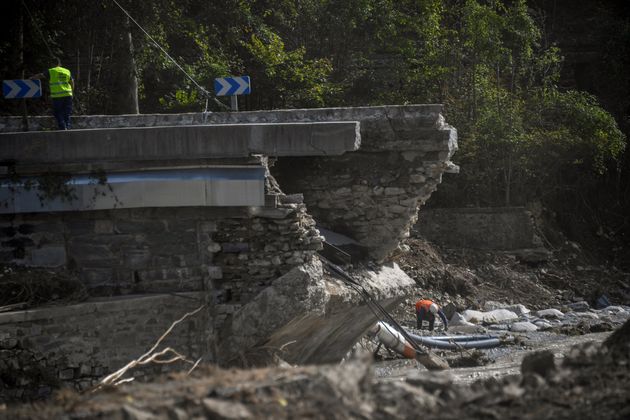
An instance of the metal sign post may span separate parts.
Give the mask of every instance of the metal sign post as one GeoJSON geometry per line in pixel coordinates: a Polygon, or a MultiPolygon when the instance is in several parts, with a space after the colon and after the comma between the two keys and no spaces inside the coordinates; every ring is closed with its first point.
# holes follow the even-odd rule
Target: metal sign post
{"type": "Polygon", "coordinates": [[[238,95],[247,95],[251,93],[251,85],[249,76],[240,76],[238,77],[234,77],[216,78],[214,82],[215,94],[218,96],[230,96],[230,100],[232,111],[238,111],[238,95]]]}
{"type": "MultiPolygon", "coordinates": [[[[2,87],[4,99],[22,99],[23,121],[23,131],[29,131],[28,122],[28,114],[26,102],[26,98],[38,98],[42,96],[41,81],[39,80],[25,79],[18,79],[14,80],[3,80],[2,87]]],[[[24,77],[24,72],[22,72],[22,77],[24,77]]]]}

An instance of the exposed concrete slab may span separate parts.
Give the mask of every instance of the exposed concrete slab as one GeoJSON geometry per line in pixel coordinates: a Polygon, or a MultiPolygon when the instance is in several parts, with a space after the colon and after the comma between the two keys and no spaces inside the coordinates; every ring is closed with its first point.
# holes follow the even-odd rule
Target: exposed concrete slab
{"type": "Polygon", "coordinates": [[[272,124],[235,124],[184,126],[117,128],[41,132],[9,133],[0,134],[0,156],[3,161],[14,161],[21,164],[52,163],[127,161],[142,161],[164,159],[189,159],[246,157],[252,154],[263,154],[271,156],[299,156],[338,155],[360,148],[359,122],[336,121],[332,122],[319,122],[272,124]]]}
{"type": "Polygon", "coordinates": [[[258,166],[247,166],[243,167],[215,167],[108,173],[106,184],[99,184],[98,180],[85,175],[74,176],[65,185],[70,196],[42,197],[42,192],[37,187],[37,178],[25,178],[16,183],[4,182],[0,184],[0,214],[79,211],[150,207],[239,206],[265,206],[264,190],[265,168],[258,166]]]}
{"type": "MultiPolygon", "coordinates": [[[[312,363],[332,363],[340,361],[367,329],[377,321],[373,313],[365,304],[360,295],[340,280],[324,274],[319,259],[295,269],[274,281],[271,286],[264,290],[253,300],[235,313],[225,331],[228,338],[220,343],[220,361],[239,361],[239,354],[255,353],[257,345],[269,349],[282,349],[281,357],[291,363],[305,364],[312,363]]],[[[383,266],[377,271],[363,271],[355,277],[384,308],[391,309],[410,293],[416,283],[396,265],[383,266]]]]}

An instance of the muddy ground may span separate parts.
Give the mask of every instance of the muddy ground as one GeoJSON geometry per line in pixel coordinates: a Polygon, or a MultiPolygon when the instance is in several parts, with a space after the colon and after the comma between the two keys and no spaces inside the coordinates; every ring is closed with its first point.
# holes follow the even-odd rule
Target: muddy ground
{"type": "MultiPolygon", "coordinates": [[[[511,344],[497,349],[482,351],[439,352],[453,367],[446,372],[430,372],[413,360],[402,360],[382,349],[374,356],[375,345],[364,338],[342,364],[325,366],[291,367],[279,362],[279,366],[248,370],[225,370],[212,366],[199,366],[189,375],[183,372],[161,377],[149,383],[132,383],[82,394],[60,391],[51,400],[16,406],[0,406],[0,418],[15,419],[65,418],[164,419],[209,418],[427,418],[431,419],[544,418],[630,418],[630,321],[621,328],[617,325],[590,326],[516,335],[511,344]]],[[[418,284],[417,294],[403,302],[393,315],[410,329],[414,326],[413,302],[416,298],[429,296],[444,304],[450,302],[458,310],[483,306],[489,300],[507,303],[521,303],[533,310],[554,307],[561,308],[568,303],[586,299],[592,306],[604,293],[612,304],[629,304],[628,284],[630,276],[617,268],[593,262],[574,243],[555,250],[542,261],[513,254],[441,249],[416,237],[405,244],[408,248],[395,259],[418,284]]]]}

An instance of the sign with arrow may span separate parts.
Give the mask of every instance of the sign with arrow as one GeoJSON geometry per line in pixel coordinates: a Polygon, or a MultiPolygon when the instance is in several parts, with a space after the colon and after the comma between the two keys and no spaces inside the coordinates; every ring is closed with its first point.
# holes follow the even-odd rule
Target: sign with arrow
{"type": "Polygon", "coordinates": [[[240,76],[238,77],[234,77],[216,78],[214,81],[214,86],[216,95],[220,96],[246,95],[251,93],[250,76],[240,76]]]}
{"type": "Polygon", "coordinates": [[[42,96],[41,81],[36,79],[19,79],[15,80],[3,80],[3,94],[6,99],[37,98],[42,96]]]}

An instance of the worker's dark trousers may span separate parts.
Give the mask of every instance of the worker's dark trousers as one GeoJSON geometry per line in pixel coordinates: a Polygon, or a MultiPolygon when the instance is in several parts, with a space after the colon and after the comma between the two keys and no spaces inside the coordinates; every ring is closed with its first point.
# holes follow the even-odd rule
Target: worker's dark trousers
{"type": "Polygon", "coordinates": [[[433,331],[434,330],[435,318],[436,318],[434,314],[423,309],[420,309],[417,314],[417,327],[418,329],[422,329],[422,321],[426,319],[429,323],[429,331],[433,331]]]}
{"type": "Polygon", "coordinates": [[[52,99],[53,111],[54,116],[57,122],[59,130],[71,129],[70,121],[70,117],[72,113],[72,96],[63,97],[52,99]]]}

